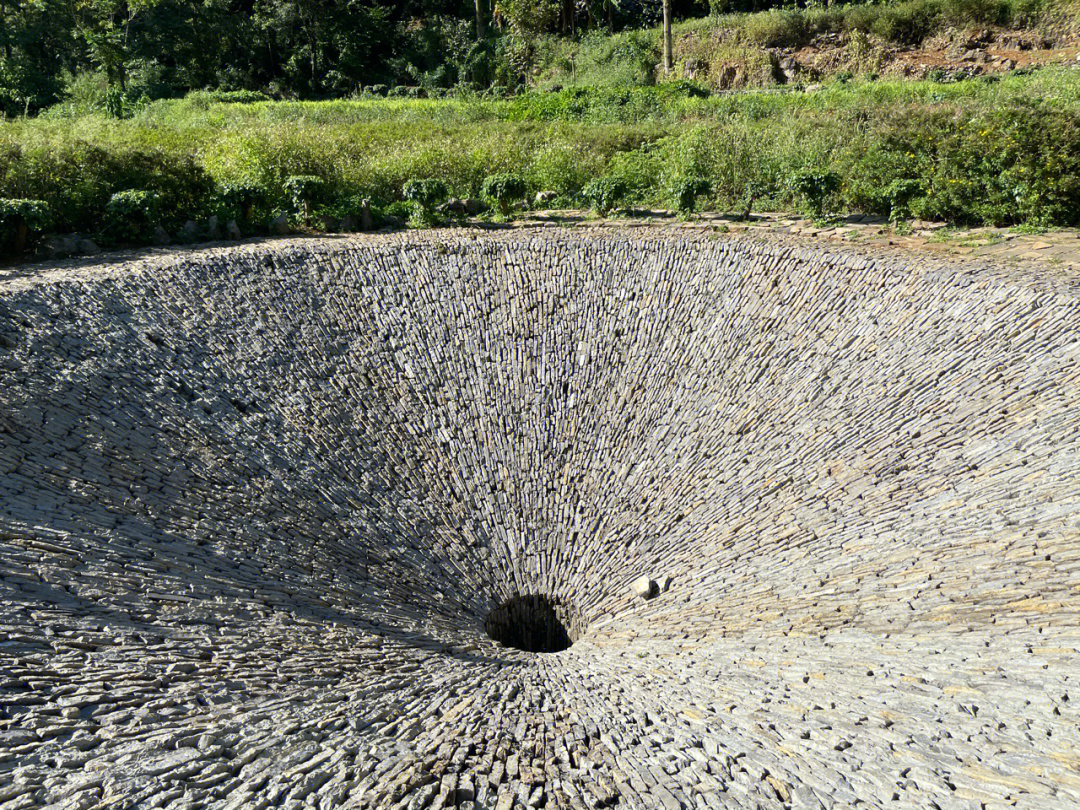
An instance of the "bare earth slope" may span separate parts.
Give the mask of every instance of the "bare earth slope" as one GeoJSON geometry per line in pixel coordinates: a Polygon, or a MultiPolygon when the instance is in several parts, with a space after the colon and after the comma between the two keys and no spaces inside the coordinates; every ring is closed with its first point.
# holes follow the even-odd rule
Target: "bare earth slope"
{"type": "Polygon", "coordinates": [[[991,267],[690,235],[661,239],[628,228],[603,235],[554,231],[489,235],[461,232],[276,242],[41,273],[0,283],[0,808],[47,807],[598,807],[1076,807],[1080,801],[1080,283],[991,267]],[[532,593],[555,602],[574,646],[551,654],[520,652],[487,639],[484,618],[503,601],[532,593]],[[630,584],[643,574],[668,587],[650,600],[634,595],[630,584]]]}

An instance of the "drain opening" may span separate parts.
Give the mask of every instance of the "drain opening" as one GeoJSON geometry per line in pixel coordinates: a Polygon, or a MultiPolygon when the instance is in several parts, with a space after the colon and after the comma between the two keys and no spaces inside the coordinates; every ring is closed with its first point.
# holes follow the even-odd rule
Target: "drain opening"
{"type": "Polygon", "coordinates": [[[490,638],[506,646],[529,652],[546,653],[558,652],[570,647],[576,634],[576,623],[572,621],[566,606],[557,601],[541,595],[516,596],[490,611],[485,621],[485,631],[490,638]]]}

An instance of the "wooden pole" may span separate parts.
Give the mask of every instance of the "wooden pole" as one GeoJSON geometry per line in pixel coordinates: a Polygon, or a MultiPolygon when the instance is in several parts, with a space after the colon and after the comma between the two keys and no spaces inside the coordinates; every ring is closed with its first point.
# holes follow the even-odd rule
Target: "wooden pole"
{"type": "Polygon", "coordinates": [[[663,0],[663,54],[665,75],[670,75],[673,67],[672,42],[671,15],[671,0],[663,0]]]}

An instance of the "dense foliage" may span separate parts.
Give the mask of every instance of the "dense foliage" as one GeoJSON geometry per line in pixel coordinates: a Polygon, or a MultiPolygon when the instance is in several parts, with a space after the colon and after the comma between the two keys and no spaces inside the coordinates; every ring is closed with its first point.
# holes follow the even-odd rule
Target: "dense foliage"
{"type": "Polygon", "coordinates": [[[618,90],[535,92],[508,99],[221,103],[197,95],[187,100],[151,102],[125,121],[98,112],[77,117],[43,117],[0,122],[0,198],[44,201],[55,231],[89,234],[108,242],[150,240],[159,226],[175,237],[187,221],[235,221],[243,233],[266,233],[283,216],[295,225],[318,229],[373,221],[433,224],[464,200],[490,201],[492,213],[507,215],[524,201],[552,207],[590,207],[603,213],[638,206],[745,213],[746,209],[803,210],[815,216],[853,212],[938,219],[967,224],[1080,225],[1080,71],[1062,68],[940,85],[933,82],[836,81],[819,90],[710,95],[691,85],[618,90]]]}
{"type": "MultiPolygon", "coordinates": [[[[638,86],[653,84],[660,73],[660,0],[233,0],[0,0],[0,114],[11,116],[39,110],[65,100],[73,112],[98,107],[117,117],[134,116],[145,102],[207,89],[217,100],[241,100],[264,94],[277,98],[337,98],[362,94],[413,97],[440,94],[449,89],[512,89],[527,84],[638,86]]],[[[703,18],[677,27],[677,58],[694,58],[695,43],[730,49],[732,42],[755,48],[799,45],[820,32],[847,32],[910,45],[943,25],[1030,24],[1044,8],[1076,0],[897,0],[861,6],[822,5],[821,0],[799,0],[799,8],[778,0],[671,0],[675,19],[703,18]]]]}
{"type": "MultiPolygon", "coordinates": [[[[65,98],[93,102],[119,115],[131,114],[141,100],[181,95],[193,89],[265,91],[280,97],[340,97],[379,87],[446,88],[461,84],[479,88],[518,83],[532,38],[545,31],[570,33],[599,25],[635,25],[655,21],[658,0],[395,0],[15,0],[0,0],[0,112],[9,116],[39,110],[65,98]],[[477,28],[477,9],[484,24],[477,28]]],[[[684,14],[707,13],[705,0],[682,0],[676,4],[684,14]]]]}
{"type": "Polygon", "coordinates": [[[0,255],[21,253],[27,246],[29,239],[46,231],[53,224],[47,203],[39,200],[15,199],[0,199],[0,255]]]}

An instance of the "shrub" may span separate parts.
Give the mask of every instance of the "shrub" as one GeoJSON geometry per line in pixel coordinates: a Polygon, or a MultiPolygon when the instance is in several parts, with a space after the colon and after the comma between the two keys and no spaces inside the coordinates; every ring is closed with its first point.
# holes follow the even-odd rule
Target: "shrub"
{"type": "Polygon", "coordinates": [[[1076,113],[1020,105],[963,116],[946,111],[910,111],[881,127],[874,147],[863,151],[847,170],[846,201],[850,206],[881,215],[910,216],[969,224],[1004,225],[1020,223],[1070,225],[1080,224],[1080,117],[1076,113]]]}
{"type": "Polygon", "coordinates": [[[423,88],[416,86],[411,86],[397,85],[388,89],[387,96],[397,98],[407,98],[416,99],[425,97],[426,94],[423,88]]]}
{"type": "Polygon", "coordinates": [[[414,200],[400,200],[395,201],[378,211],[377,221],[386,224],[397,226],[405,224],[415,228],[423,228],[435,226],[442,221],[434,209],[423,205],[414,200]]]}
{"type": "Polygon", "coordinates": [[[345,194],[317,211],[317,215],[329,217],[341,223],[340,230],[370,230],[374,225],[377,206],[373,205],[369,197],[357,194],[345,194]],[[351,227],[344,226],[351,221],[351,227]]]}
{"type": "Polygon", "coordinates": [[[859,31],[866,34],[873,34],[887,41],[913,46],[921,43],[923,39],[935,29],[942,14],[942,0],[907,0],[903,2],[891,4],[854,6],[846,11],[843,25],[850,31],[859,31]]]}
{"type": "Polygon", "coordinates": [[[829,199],[841,186],[841,176],[834,171],[810,167],[804,167],[791,173],[788,178],[788,186],[795,196],[801,198],[804,210],[817,220],[824,217],[829,199]]]}
{"type": "Polygon", "coordinates": [[[753,209],[754,203],[765,193],[760,183],[753,181],[749,181],[745,185],[741,195],[739,197],[737,203],[738,207],[736,213],[736,218],[743,220],[749,219],[753,209]]]}
{"type": "Polygon", "coordinates": [[[526,184],[519,176],[507,173],[487,175],[481,186],[481,194],[485,197],[498,203],[501,213],[505,216],[509,214],[513,202],[522,198],[526,193],[526,184]]]}
{"type": "Polygon", "coordinates": [[[243,104],[269,101],[270,97],[263,93],[258,91],[248,90],[217,90],[211,91],[207,94],[210,100],[217,103],[243,104]]]}
{"type": "Polygon", "coordinates": [[[677,79],[673,81],[667,82],[660,86],[660,90],[669,97],[700,98],[709,98],[712,94],[710,88],[706,85],[700,82],[687,79],[677,79]]]}
{"type": "Polygon", "coordinates": [[[575,84],[624,88],[654,84],[654,72],[660,56],[658,41],[646,31],[628,31],[613,35],[598,29],[589,32],[582,37],[572,68],[572,78],[575,84]]]}
{"type": "Polygon", "coordinates": [[[183,100],[194,109],[207,109],[213,104],[246,104],[269,101],[271,100],[270,96],[258,91],[246,90],[198,90],[187,93],[183,100]]]}
{"type": "Polygon", "coordinates": [[[447,184],[439,178],[430,178],[412,179],[403,184],[402,195],[406,200],[418,203],[426,209],[431,209],[444,200],[448,194],[447,184]]]}
{"type": "Polygon", "coordinates": [[[446,183],[439,178],[430,178],[410,179],[403,186],[402,193],[408,206],[408,223],[414,227],[429,227],[438,223],[439,219],[433,208],[448,197],[448,189],[446,183]]]}
{"type": "Polygon", "coordinates": [[[148,97],[143,93],[132,93],[124,92],[118,85],[110,85],[106,91],[104,99],[104,110],[111,117],[119,119],[130,118],[149,103],[148,97]]]}
{"type": "Polygon", "coordinates": [[[894,222],[907,219],[912,216],[911,204],[914,199],[924,194],[923,184],[919,180],[909,179],[894,179],[884,189],[883,195],[889,207],[889,218],[894,222]]]}
{"type": "Polygon", "coordinates": [[[806,40],[808,35],[806,15],[802,12],[794,9],[774,9],[747,16],[743,21],[742,30],[747,39],[757,45],[764,47],[800,47],[806,40]]]}
{"type": "Polygon", "coordinates": [[[595,211],[601,215],[606,215],[616,209],[626,194],[626,184],[622,179],[609,176],[603,176],[595,179],[586,184],[581,193],[583,198],[588,202],[595,211]]]}
{"type": "Polygon", "coordinates": [[[283,188],[291,203],[294,211],[302,216],[305,222],[310,221],[313,206],[321,197],[325,189],[325,183],[321,177],[310,175],[295,175],[286,178],[283,183],[283,188]]]}
{"type": "Polygon", "coordinates": [[[161,199],[157,192],[139,189],[132,189],[115,193],[109,199],[105,211],[106,236],[116,241],[131,242],[147,242],[152,236],[154,227],[159,224],[161,199]]]}
{"type": "Polygon", "coordinates": [[[676,209],[680,214],[687,215],[692,214],[696,206],[697,198],[701,195],[709,193],[712,185],[702,177],[682,177],[676,179],[668,189],[676,209]]]}
{"type": "Polygon", "coordinates": [[[49,228],[52,222],[49,206],[44,201],[27,199],[0,199],[0,248],[5,252],[17,254],[22,252],[33,235],[38,235],[49,228]]]}
{"type": "Polygon", "coordinates": [[[411,227],[420,228],[425,228],[434,226],[440,223],[441,219],[434,210],[415,201],[405,201],[408,206],[408,223],[411,227]]]}
{"type": "Polygon", "coordinates": [[[237,218],[246,223],[250,223],[253,218],[255,206],[265,201],[266,197],[263,187],[256,183],[243,180],[227,181],[220,186],[219,193],[221,200],[227,209],[236,211],[237,218]]]}

